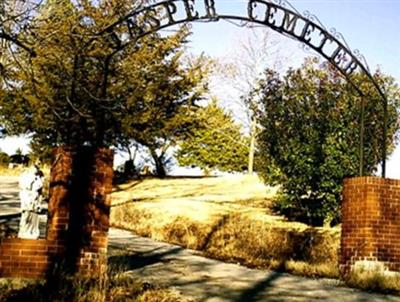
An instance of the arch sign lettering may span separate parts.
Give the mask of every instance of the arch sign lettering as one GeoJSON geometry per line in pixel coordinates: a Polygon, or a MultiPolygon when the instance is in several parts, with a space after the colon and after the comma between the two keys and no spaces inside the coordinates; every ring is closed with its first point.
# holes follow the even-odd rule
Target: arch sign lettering
{"type": "MultiPolygon", "coordinates": [[[[382,99],[384,111],[384,137],[386,137],[387,117],[387,99],[382,89],[373,77],[363,56],[357,51],[352,51],[345,41],[342,35],[333,29],[327,30],[315,15],[311,15],[308,11],[301,15],[287,0],[250,0],[237,4],[242,6],[239,13],[237,8],[233,11],[228,11],[227,5],[218,6],[218,0],[170,0],[166,1],[156,1],[135,10],[118,21],[108,27],[97,36],[103,39],[117,51],[122,49],[131,43],[148,34],[172,26],[192,22],[213,22],[226,19],[238,22],[243,26],[250,24],[256,24],[265,26],[302,43],[306,48],[314,50],[328,61],[353,85],[360,95],[364,96],[363,92],[353,81],[351,76],[355,73],[364,73],[382,99]]],[[[386,139],[382,140],[382,176],[385,177],[386,155],[386,139]]],[[[360,152],[360,168],[363,164],[363,136],[361,133],[360,152]]],[[[364,122],[362,117],[361,132],[363,134],[364,122]]]]}

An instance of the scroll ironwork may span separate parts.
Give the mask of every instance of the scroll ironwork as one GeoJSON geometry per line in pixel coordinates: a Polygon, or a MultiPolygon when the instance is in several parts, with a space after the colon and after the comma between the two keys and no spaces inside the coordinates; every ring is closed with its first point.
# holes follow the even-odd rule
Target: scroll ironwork
{"type": "MultiPolygon", "coordinates": [[[[388,101],[382,88],[372,75],[364,57],[359,50],[352,51],[342,35],[334,29],[328,30],[316,16],[307,11],[303,14],[299,13],[287,0],[247,0],[244,15],[225,14],[219,10],[216,0],[169,0],[153,2],[149,5],[136,9],[99,33],[95,39],[105,39],[117,52],[138,39],[146,35],[174,25],[183,24],[190,22],[214,22],[223,19],[234,21],[244,24],[251,23],[266,26],[277,32],[300,42],[307,49],[314,50],[334,66],[352,85],[364,100],[365,94],[351,76],[357,72],[364,73],[381,98],[384,110],[383,122],[382,159],[382,177],[385,177],[387,149],[386,135],[387,131],[387,107],[388,101]]],[[[363,137],[360,141],[360,174],[363,175],[363,137]]],[[[364,128],[364,119],[360,125],[364,128]]]]}

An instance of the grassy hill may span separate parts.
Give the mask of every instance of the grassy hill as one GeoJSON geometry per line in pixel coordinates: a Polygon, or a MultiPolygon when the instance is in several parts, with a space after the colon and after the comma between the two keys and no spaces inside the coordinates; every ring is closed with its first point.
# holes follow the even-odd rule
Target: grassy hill
{"type": "Polygon", "coordinates": [[[170,242],[201,251],[210,257],[239,263],[252,267],[260,267],[284,270],[304,275],[337,277],[338,273],[337,265],[340,236],[340,228],[313,228],[301,223],[285,221],[284,217],[275,215],[271,210],[271,203],[278,189],[266,186],[255,176],[244,176],[236,175],[223,177],[151,179],[136,180],[116,187],[112,195],[111,223],[115,226],[131,230],[138,234],[162,241],[170,242]]]}

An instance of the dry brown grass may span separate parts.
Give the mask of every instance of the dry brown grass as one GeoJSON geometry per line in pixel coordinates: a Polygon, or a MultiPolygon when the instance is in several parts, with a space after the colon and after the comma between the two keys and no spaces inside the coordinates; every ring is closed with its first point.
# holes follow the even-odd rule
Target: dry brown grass
{"type": "Polygon", "coordinates": [[[135,277],[121,273],[113,274],[103,280],[96,279],[96,280],[84,278],[77,276],[72,277],[59,274],[52,280],[46,281],[35,281],[24,279],[10,279],[0,278],[0,302],[63,302],[67,301],[82,302],[163,302],[191,302],[174,289],[160,287],[147,283],[142,283],[135,277]]]}
{"type": "MultiPolygon", "coordinates": [[[[25,169],[26,171],[26,167],[21,166],[17,166],[13,168],[9,168],[5,166],[0,165],[0,176],[19,176],[25,169]]],[[[45,167],[41,167],[41,169],[45,175],[46,178],[49,178],[50,174],[50,167],[48,166],[43,166],[45,167]]]]}
{"type": "Polygon", "coordinates": [[[161,289],[153,289],[146,291],[138,297],[137,302],[184,302],[186,301],[188,302],[191,301],[183,297],[177,291],[169,289],[163,289],[159,288],[161,289]]]}
{"type": "Polygon", "coordinates": [[[261,183],[257,176],[239,176],[214,177],[196,178],[170,178],[162,180],[155,178],[150,178],[143,180],[136,180],[116,187],[113,196],[113,203],[116,204],[133,201],[164,201],[168,199],[187,201],[193,199],[197,201],[205,201],[222,204],[230,203],[234,205],[252,202],[252,205],[256,204],[265,206],[265,202],[269,201],[276,193],[276,188],[268,187],[261,183]]]}
{"type": "Polygon", "coordinates": [[[0,278],[0,302],[64,302],[68,301],[79,302],[186,302],[191,302],[191,299],[185,297],[172,288],[139,280],[136,275],[132,275],[126,268],[131,264],[131,260],[127,258],[125,250],[115,249],[111,248],[109,251],[110,259],[108,266],[108,270],[106,274],[92,276],[76,274],[67,274],[62,262],[51,271],[45,280],[34,280],[18,278],[0,278]]]}
{"type": "Polygon", "coordinates": [[[346,281],[347,285],[364,290],[383,293],[384,294],[393,294],[400,295],[400,274],[396,273],[389,275],[383,271],[369,270],[357,270],[351,272],[347,277],[346,281]]]}
{"type": "Polygon", "coordinates": [[[309,276],[338,277],[337,264],[340,232],[340,228],[311,228],[303,224],[285,221],[283,217],[272,215],[268,207],[277,189],[264,186],[257,177],[241,176],[230,177],[194,179],[174,179],[162,180],[152,179],[141,182],[132,182],[117,188],[113,194],[113,207],[111,213],[111,223],[116,226],[131,230],[138,234],[162,241],[170,242],[201,251],[211,257],[227,261],[237,262],[248,266],[278,269],[309,276]]]}
{"type": "Polygon", "coordinates": [[[17,167],[10,169],[7,167],[0,165],[0,176],[19,176],[22,172],[25,169],[22,167],[17,167]]]}

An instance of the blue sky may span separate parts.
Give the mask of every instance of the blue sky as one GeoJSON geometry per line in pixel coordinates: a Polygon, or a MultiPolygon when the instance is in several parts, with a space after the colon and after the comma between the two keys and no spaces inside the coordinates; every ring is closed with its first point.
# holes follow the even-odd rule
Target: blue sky
{"type": "MultiPolygon", "coordinates": [[[[333,28],[342,33],[352,50],[358,49],[366,58],[372,72],[379,66],[384,72],[394,76],[399,84],[400,81],[400,0],[382,0],[378,1],[356,0],[300,0],[289,2],[301,13],[307,10],[318,17],[321,22],[329,29],[333,28]]],[[[204,53],[221,58],[237,46],[237,40],[246,33],[246,29],[240,28],[226,22],[221,22],[206,24],[194,24],[191,47],[195,53],[204,53]]],[[[237,0],[215,0],[217,10],[236,12],[244,14],[247,1],[237,0]]],[[[393,178],[400,178],[400,145],[389,159],[387,166],[387,176],[393,178]]],[[[306,54],[297,46],[297,42],[288,44],[301,58],[306,54]]],[[[289,39],[282,36],[283,41],[289,39]]]]}
{"type": "MultiPolygon", "coordinates": [[[[359,49],[366,58],[372,70],[379,65],[384,72],[394,76],[400,83],[400,0],[308,0],[293,0],[289,2],[301,13],[307,10],[316,15],[327,28],[335,28],[344,35],[351,49],[359,49]]],[[[206,24],[194,24],[191,46],[195,53],[203,52],[212,56],[221,57],[237,46],[237,40],[246,33],[246,29],[240,28],[226,22],[221,22],[206,24]]],[[[239,0],[215,0],[217,11],[228,11],[234,13],[245,14],[247,1],[239,0]]],[[[400,146],[390,158],[387,169],[389,177],[400,179],[400,146]]],[[[23,146],[20,140],[7,140],[0,143],[0,148],[8,152],[18,146],[23,146]]],[[[305,55],[296,44],[291,42],[288,47],[301,57],[305,55]]],[[[289,39],[282,36],[283,41],[289,39]]]]}
{"type": "MultiPolygon", "coordinates": [[[[360,0],[294,0],[289,2],[301,13],[307,10],[317,16],[328,29],[335,28],[344,35],[351,49],[359,49],[365,56],[372,70],[379,64],[384,71],[400,79],[400,0],[380,0],[376,1],[360,0]]],[[[236,37],[244,30],[225,22],[219,22],[208,24],[194,25],[194,34],[192,38],[194,48],[213,55],[220,55],[227,50],[227,46],[231,47],[232,38],[236,37]]],[[[237,0],[215,0],[217,10],[244,13],[247,1],[237,0]]]]}

